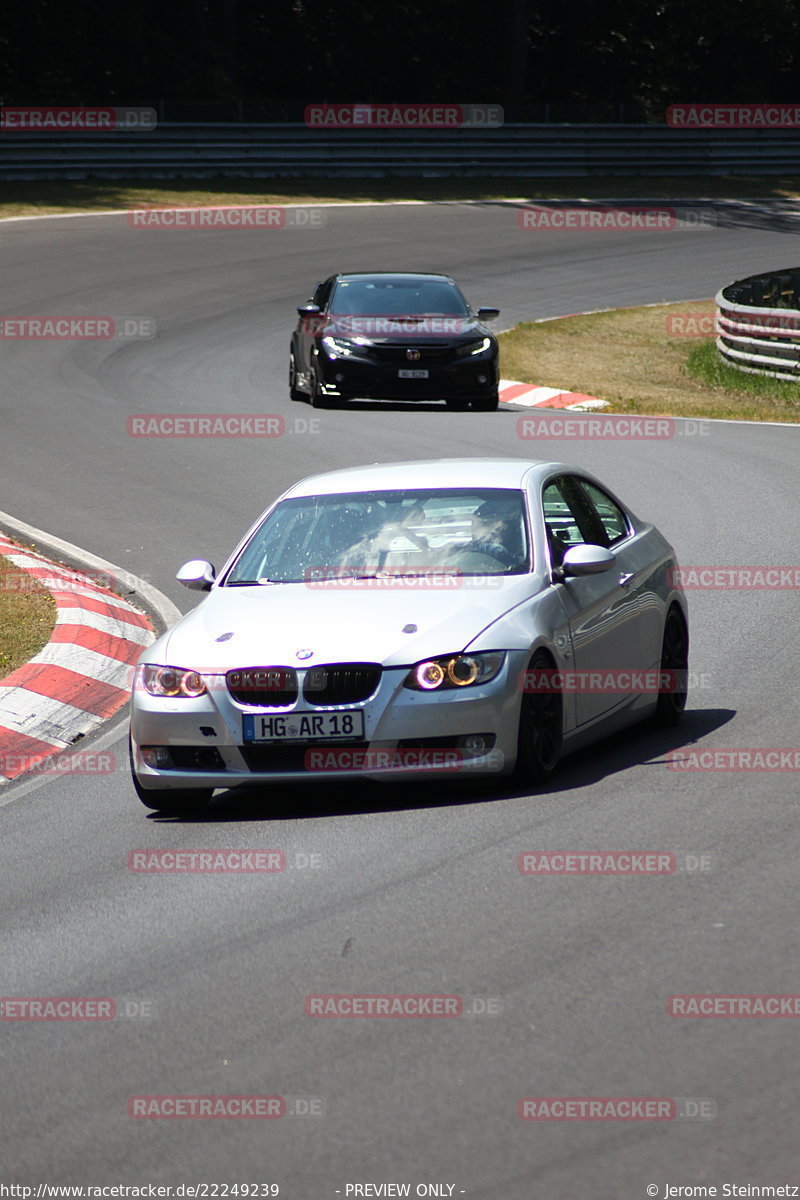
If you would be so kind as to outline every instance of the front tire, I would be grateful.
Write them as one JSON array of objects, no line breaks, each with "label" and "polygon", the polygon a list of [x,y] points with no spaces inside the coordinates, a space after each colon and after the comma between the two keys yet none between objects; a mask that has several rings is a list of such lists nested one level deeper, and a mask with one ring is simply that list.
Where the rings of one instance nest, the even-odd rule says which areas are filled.
[{"label": "front tire", "polygon": [[680,721],[687,702],[688,632],[684,618],[677,605],[673,605],[668,612],[664,629],[660,668],[662,673],[666,673],[665,686],[659,688],[655,717],[657,724],[666,727],[674,726]]},{"label": "front tire", "polygon": [[297,375],[296,360],[294,350],[291,348],[289,363],[289,396],[292,401],[301,401],[306,399],[306,395],[297,388]]},{"label": "front tire", "polygon": [[313,409],[330,409],[336,407],[336,401],[330,397],[323,394],[320,387],[316,369],[312,367],[310,373],[310,403]]},{"label": "front tire", "polygon": [[[563,699],[560,691],[553,692],[541,690],[532,691],[524,690],[521,704],[515,777],[520,783],[541,784],[554,772],[560,756],[563,736]],[[529,665],[528,671],[555,670],[551,657],[543,651],[536,651]]]},{"label": "front tire", "polygon": [[471,406],[472,410],[484,412],[497,411],[499,404],[499,395],[495,393],[489,396],[480,398],[472,401]]}]

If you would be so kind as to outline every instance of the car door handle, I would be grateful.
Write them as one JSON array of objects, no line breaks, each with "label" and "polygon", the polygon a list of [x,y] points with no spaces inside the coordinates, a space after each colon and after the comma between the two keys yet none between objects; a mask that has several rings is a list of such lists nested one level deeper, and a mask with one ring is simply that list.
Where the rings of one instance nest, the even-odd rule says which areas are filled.
[{"label": "car door handle", "polygon": [[635,573],[631,572],[632,573],[624,573],[620,575],[618,583],[620,587],[627,587],[630,583],[633,578]]}]

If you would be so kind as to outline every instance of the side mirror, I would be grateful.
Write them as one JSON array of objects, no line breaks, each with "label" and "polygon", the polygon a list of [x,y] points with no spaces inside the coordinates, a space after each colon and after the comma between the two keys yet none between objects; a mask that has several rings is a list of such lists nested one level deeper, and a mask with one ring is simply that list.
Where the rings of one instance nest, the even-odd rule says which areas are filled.
[{"label": "side mirror", "polygon": [[179,582],[190,590],[209,591],[214,583],[216,575],[214,566],[206,560],[190,560],[183,565],[176,574],[176,578]]},{"label": "side mirror", "polygon": [[298,307],[296,311],[301,318],[311,316],[319,315],[322,310],[317,304],[309,303]]},{"label": "side mirror", "polygon": [[600,546],[589,544],[572,546],[566,551],[561,568],[562,575],[576,577],[597,574],[608,571],[615,565],[616,559],[612,551]]},{"label": "side mirror", "polygon": [[480,307],[477,311],[477,317],[479,321],[488,321],[497,318],[500,314],[501,309],[490,307]]}]

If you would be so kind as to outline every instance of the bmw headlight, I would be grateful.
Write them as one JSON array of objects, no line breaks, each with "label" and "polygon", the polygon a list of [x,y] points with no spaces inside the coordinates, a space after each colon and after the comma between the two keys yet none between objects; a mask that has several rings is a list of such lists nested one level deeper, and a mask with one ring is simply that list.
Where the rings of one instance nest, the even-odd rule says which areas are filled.
[{"label": "bmw headlight", "polygon": [[141,682],[146,692],[152,696],[174,698],[197,698],[205,694],[207,689],[202,677],[197,671],[156,665],[147,664],[143,667]]},{"label": "bmw headlight", "polygon": [[354,352],[354,348],[353,343],[348,340],[330,335],[326,335],[321,340],[326,351],[330,357],[347,356]]},{"label": "bmw headlight", "polygon": [[492,339],[487,336],[479,340],[465,344],[461,349],[464,354],[476,355],[481,354],[489,350],[492,344]]},{"label": "bmw headlight", "polygon": [[505,651],[483,653],[450,655],[421,662],[413,667],[404,681],[404,686],[413,690],[430,691],[460,688],[488,682],[499,673],[505,658]]}]

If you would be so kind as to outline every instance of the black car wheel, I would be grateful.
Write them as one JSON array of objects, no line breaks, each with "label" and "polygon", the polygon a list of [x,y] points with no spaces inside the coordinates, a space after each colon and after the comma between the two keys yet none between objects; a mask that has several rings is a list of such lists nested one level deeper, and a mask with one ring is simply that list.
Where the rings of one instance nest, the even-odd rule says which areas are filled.
[{"label": "black car wheel", "polygon": [[129,757],[133,786],[139,799],[147,808],[169,815],[185,815],[201,811],[210,801],[214,789],[205,788],[189,789],[144,789],[137,778],[133,766],[132,744],[129,737]]},{"label": "black car wheel", "polygon": [[315,368],[312,367],[310,373],[310,403],[313,408],[318,409],[328,409],[336,407],[336,401],[322,393]]},{"label": "black car wheel", "polygon": [[445,402],[448,409],[454,411],[467,411],[469,408],[469,403],[468,401],[456,398],[448,398]]},{"label": "black car wheel", "polygon": [[[534,784],[543,782],[555,769],[560,755],[563,733],[563,703],[561,692],[525,690],[521,705],[515,777],[521,782]],[[554,670],[554,663],[544,651],[538,651],[533,657],[529,665],[528,671]]]},{"label": "black car wheel", "polygon": [[668,612],[665,624],[662,644],[661,669],[665,676],[659,691],[655,717],[657,723],[663,726],[676,725],[681,718],[687,702],[688,640],[688,631],[683,617],[677,606],[673,605]]},{"label": "black car wheel", "polygon": [[495,393],[486,397],[482,397],[472,401],[471,406],[474,411],[483,411],[481,412],[497,411],[499,404],[499,395]]},{"label": "black car wheel", "polygon": [[290,350],[289,367],[289,393],[291,401],[300,401],[306,399],[306,395],[297,388],[297,374],[295,354],[293,349]]}]

